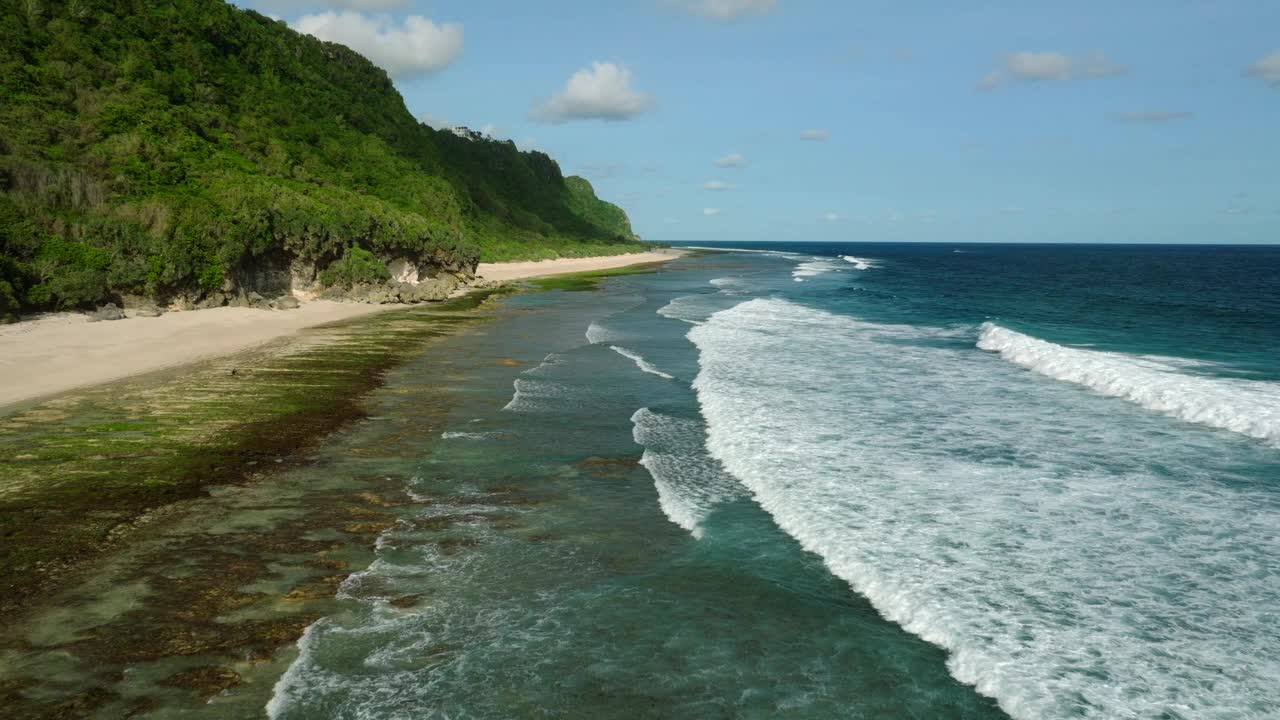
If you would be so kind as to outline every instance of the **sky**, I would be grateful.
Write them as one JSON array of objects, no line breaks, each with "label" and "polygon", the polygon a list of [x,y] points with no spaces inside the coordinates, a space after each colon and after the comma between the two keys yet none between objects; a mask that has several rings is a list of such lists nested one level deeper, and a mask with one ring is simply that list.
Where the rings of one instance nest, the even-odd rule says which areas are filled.
[{"label": "sky", "polygon": [[601,197],[623,206],[642,238],[664,241],[1209,242],[1280,243],[1280,0],[1132,0],[1028,2],[1021,0],[607,0],[243,0],[237,3],[281,19],[300,31],[348,45],[387,70],[415,116],[436,127],[461,125],[552,155],[566,173],[587,176]]}]

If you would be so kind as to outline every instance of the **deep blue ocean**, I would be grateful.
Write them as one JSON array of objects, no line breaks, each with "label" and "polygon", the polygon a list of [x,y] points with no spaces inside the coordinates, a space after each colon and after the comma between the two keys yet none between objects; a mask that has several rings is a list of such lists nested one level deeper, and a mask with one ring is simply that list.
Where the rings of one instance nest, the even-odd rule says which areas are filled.
[{"label": "deep blue ocean", "polygon": [[[596,291],[528,293],[507,299],[508,311],[482,331],[449,339],[450,363],[424,357],[388,379],[389,393],[427,377],[449,377],[455,397],[449,428],[434,445],[388,465],[421,504],[379,541],[379,561],[343,585],[351,610],[312,625],[268,709],[275,718],[653,717],[658,718],[1272,718],[1280,716],[1280,247],[816,244],[732,244],[672,262],[657,272],[611,278]],[[430,601],[410,610],[391,607],[389,597],[419,592]],[[469,518],[439,530],[438,517]]]}]

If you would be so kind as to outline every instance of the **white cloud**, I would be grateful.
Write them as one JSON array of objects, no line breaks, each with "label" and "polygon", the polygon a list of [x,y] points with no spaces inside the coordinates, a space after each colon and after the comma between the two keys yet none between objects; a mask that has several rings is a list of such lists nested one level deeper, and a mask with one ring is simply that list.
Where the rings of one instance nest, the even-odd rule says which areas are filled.
[{"label": "white cloud", "polygon": [[407,16],[399,26],[389,17],[369,17],[353,11],[331,12],[303,15],[293,25],[294,29],[322,40],[343,44],[360,53],[395,77],[406,77],[432,72],[443,68],[461,52],[463,43],[463,30],[461,24],[451,23],[437,24],[422,16],[416,15]]},{"label": "white cloud", "polygon": [[1192,113],[1184,111],[1142,111],[1140,112],[1129,112],[1119,113],[1113,117],[1118,121],[1133,124],[1151,124],[1168,122],[1192,117]]},{"label": "white cloud", "polygon": [[837,222],[843,219],[843,217],[837,213],[833,212],[826,212],[820,216],[820,219],[826,222],[831,223]]},{"label": "white cloud", "polygon": [[714,208],[708,207],[703,209],[703,215],[708,217],[712,216],[716,216],[720,214],[722,209],[718,208]]},{"label": "white cloud", "polygon": [[746,159],[742,154],[734,152],[727,155],[714,161],[714,166],[722,168],[741,168],[746,166]]},{"label": "white cloud", "polygon": [[1257,77],[1274,86],[1280,87],[1280,50],[1278,50],[1263,58],[1248,69],[1248,74]]},{"label": "white cloud", "polygon": [[629,119],[651,108],[655,104],[652,96],[631,87],[631,71],[612,62],[592,62],[592,67],[576,71],[560,92],[553,97],[535,103],[529,114],[531,119],[543,122],[560,123],[576,119],[599,119],[607,121],[620,121]]},{"label": "white cloud", "polygon": [[691,12],[718,20],[732,20],[749,13],[767,13],[776,7],[776,0],[677,0],[677,4]]},{"label": "white cloud", "polygon": [[988,73],[978,83],[979,89],[988,91],[1012,81],[1033,82],[1058,81],[1112,76],[1125,72],[1127,68],[1113,62],[1102,53],[1095,53],[1075,58],[1059,52],[1032,52],[1024,51],[1010,54],[1005,57],[1001,68]]},{"label": "white cloud", "polygon": [[703,184],[703,189],[710,191],[726,191],[736,189],[734,185],[717,180],[712,180]]},{"label": "white cloud", "polygon": [[1004,81],[1004,73],[998,70],[990,72],[981,79],[978,84],[979,89],[986,91],[993,90],[1001,85]]},{"label": "white cloud", "polygon": [[800,139],[810,141],[826,141],[829,137],[829,132],[824,129],[805,129],[800,134]]}]

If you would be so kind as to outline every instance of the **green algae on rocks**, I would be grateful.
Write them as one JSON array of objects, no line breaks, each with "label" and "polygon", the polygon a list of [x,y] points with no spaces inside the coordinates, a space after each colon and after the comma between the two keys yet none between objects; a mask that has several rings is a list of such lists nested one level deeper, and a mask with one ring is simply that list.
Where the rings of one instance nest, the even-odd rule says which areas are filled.
[{"label": "green algae on rocks", "polygon": [[448,304],[394,311],[312,329],[250,352],[65,395],[0,415],[0,540],[0,627],[76,569],[142,528],[180,510],[183,502],[205,495],[211,486],[238,482],[288,463],[294,451],[365,413],[359,399],[379,384],[383,373],[422,350],[424,344],[480,317],[474,312],[492,293],[473,293]]},{"label": "green algae on rocks", "polygon": [[[432,340],[487,319],[492,293],[475,293],[444,305],[397,310],[322,327],[248,353],[48,400],[0,416],[0,519],[7,540],[0,549],[7,595],[0,634],[0,707],[23,718],[120,718],[168,712],[210,718],[257,715],[289,658],[279,651],[295,643],[307,626],[342,606],[336,592],[352,570],[368,565],[376,537],[403,518],[406,480],[386,463],[438,436],[449,404],[437,389],[449,381],[447,373],[406,374],[405,363],[422,356]],[[397,386],[372,393],[387,372],[399,372]],[[403,597],[396,606],[408,613],[424,599]],[[344,430],[356,418],[367,418],[358,434]]]}]

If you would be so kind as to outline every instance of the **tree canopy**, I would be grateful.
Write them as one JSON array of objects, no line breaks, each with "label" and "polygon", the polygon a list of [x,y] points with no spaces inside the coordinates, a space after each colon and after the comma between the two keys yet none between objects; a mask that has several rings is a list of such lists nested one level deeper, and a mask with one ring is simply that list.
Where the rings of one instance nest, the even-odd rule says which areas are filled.
[{"label": "tree canopy", "polygon": [[295,32],[281,22],[214,0],[0,0],[0,316],[22,309],[86,306],[124,293],[163,297],[224,286],[266,256],[299,258],[323,267],[363,249],[384,260],[402,258],[449,267],[469,267],[477,261],[619,252],[636,246],[624,211],[596,198],[589,182],[564,176],[552,157],[471,132],[433,129],[413,118],[386,73],[350,49]]}]

